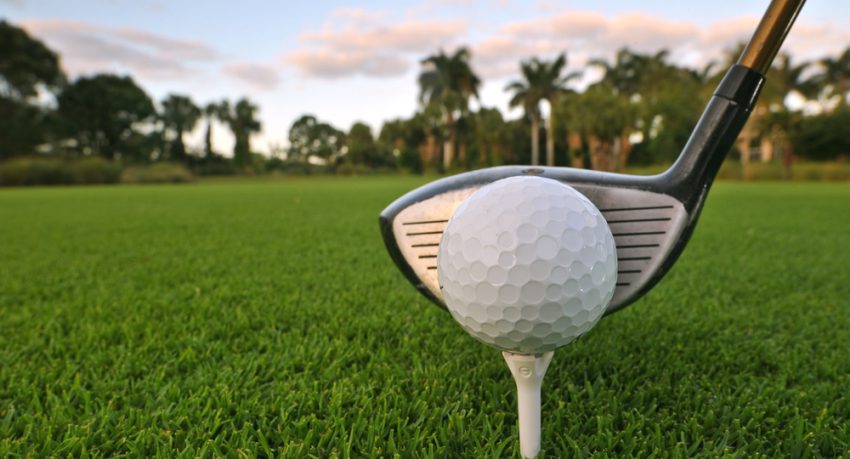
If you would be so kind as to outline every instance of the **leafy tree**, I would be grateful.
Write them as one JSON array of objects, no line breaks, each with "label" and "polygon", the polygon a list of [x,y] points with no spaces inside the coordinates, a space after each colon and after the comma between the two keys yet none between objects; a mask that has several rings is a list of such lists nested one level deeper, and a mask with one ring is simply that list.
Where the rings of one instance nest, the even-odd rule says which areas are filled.
[{"label": "leafy tree", "polygon": [[633,122],[624,125],[617,142],[618,167],[623,167],[628,161],[632,151],[631,138],[634,131],[639,131],[641,140],[639,160],[643,162],[663,162],[672,161],[686,142],[692,128],[696,122],[703,100],[693,95],[701,93],[703,82],[710,74],[710,67],[695,71],[668,64],[668,50],[662,50],[653,54],[641,54],[623,48],[617,54],[612,64],[597,59],[591,63],[605,71],[602,81],[610,86],[614,92],[632,104]]},{"label": "leafy tree", "polygon": [[373,135],[371,129],[367,124],[360,122],[356,122],[349,131],[346,140],[348,149],[346,157],[352,164],[361,164],[373,168],[393,166],[395,162],[390,150],[380,148]]},{"label": "leafy tree", "polygon": [[321,122],[313,115],[304,115],[295,121],[291,127],[289,134],[290,150],[289,159],[307,161],[318,160],[333,170],[337,162],[346,151],[345,140],[345,134],[327,123]]},{"label": "leafy tree", "polygon": [[350,129],[347,137],[348,145],[347,159],[353,164],[372,165],[372,160],[375,154],[375,140],[370,127],[362,122],[355,122]]},{"label": "leafy tree", "polygon": [[[471,97],[478,97],[478,89],[481,83],[480,79],[472,70],[470,64],[471,53],[467,48],[461,47],[453,55],[448,55],[441,50],[438,54],[429,56],[422,61],[423,69],[419,76],[420,96],[420,102],[425,106],[434,106],[440,109],[447,132],[443,155],[443,166],[448,169],[454,163],[454,149],[457,144],[457,135],[456,122],[458,118],[468,114],[468,104]],[[466,148],[465,142],[461,147],[461,156],[465,155]],[[461,161],[466,161],[462,156]]]},{"label": "leafy tree", "polygon": [[398,119],[385,122],[382,127],[377,142],[380,149],[387,152],[396,159],[399,166],[413,173],[421,174],[424,170],[424,162],[419,150],[427,150],[430,136],[427,118],[423,113],[418,113],[409,119]]},{"label": "leafy tree", "polygon": [[26,31],[0,19],[0,121],[0,159],[19,154],[31,153],[37,145],[45,141],[52,121],[47,110],[37,105],[35,99],[41,89],[53,92],[59,91],[65,81],[65,76],[61,69],[58,55],[48,48],[40,41],[28,35]]},{"label": "leafy tree", "polygon": [[40,41],[29,36],[26,31],[9,23],[4,20],[0,20],[0,97],[22,102],[36,96],[40,87],[53,91],[59,90],[65,81],[65,76],[61,69],[58,55],[47,47]]},{"label": "leafy tree", "polygon": [[592,85],[578,97],[574,106],[577,112],[574,117],[577,121],[576,128],[586,137],[592,168],[598,170],[614,170],[618,163],[616,143],[622,138],[622,134],[633,121],[634,117],[634,107],[625,97],[620,94],[607,82],[603,81]]},{"label": "leafy tree", "polygon": [[224,102],[220,108],[220,115],[223,115],[235,138],[234,153],[234,163],[238,166],[243,167],[248,165],[251,160],[251,153],[250,141],[251,135],[260,131],[262,126],[259,120],[256,118],[259,108],[246,98],[242,98],[231,108],[228,102]]},{"label": "leafy tree", "polygon": [[162,109],[161,118],[166,128],[174,131],[175,137],[170,150],[174,159],[184,161],[188,158],[183,137],[184,133],[192,131],[195,127],[201,115],[201,111],[188,96],[170,94],[162,103]]},{"label": "leafy tree", "polygon": [[581,124],[581,117],[584,116],[579,106],[581,95],[576,92],[565,92],[559,99],[555,109],[557,122],[553,133],[553,137],[559,137],[565,139],[565,143],[567,148],[567,156],[572,167],[580,168],[584,167],[583,148],[583,134],[580,130]]},{"label": "leafy tree", "polygon": [[761,146],[762,158],[781,157],[785,169],[784,173],[787,179],[791,177],[793,156],[792,145],[789,138],[790,131],[799,128],[800,115],[790,110],[785,102],[790,94],[795,93],[806,98],[812,98],[817,97],[818,90],[817,85],[812,79],[804,79],[803,76],[809,67],[810,63],[793,64],[791,58],[788,54],[782,53],[777,58],[768,73],[765,86],[762,90],[752,125],[758,132],[761,139]]},{"label": "leafy tree", "polygon": [[805,117],[798,121],[799,127],[791,132],[790,138],[794,151],[813,160],[834,160],[850,155],[850,137],[846,135],[847,126],[850,126],[850,108],[842,107],[831,112],[813,116]]},{"label": "leafy tree", "polygon": [[507,133],[505,127],[505,122],[501,113],[498,109],[482,107],[474,116],[474,141],[476,149],[478,153],[478,160],[482,165],[489,166],[502,163],[504,159],[505,147],[507,143]]},{"label": "leafy tree", "polygon": [[823,71],[813,78],[812,83],[816,85],[827,89],[827,95],[838,100],[838,107],[847,106],[847,96],[850,91],[850,46],[838,56],[823,59],[819,62]]},{"label": "leafy tree", "polygon": [[154,117],[155,109],[149,96],[128,76],[122,77],[106,74],[101,74],[90,77],[80,77],[69,86],[58,96],[59,112],[65,122],[69,134],[76,139],[84,154],[88,152],[115,160],[125,156],[144,158],[148,152],[133,147],[135,143],[129,141],[137,131],[138,125]]}]

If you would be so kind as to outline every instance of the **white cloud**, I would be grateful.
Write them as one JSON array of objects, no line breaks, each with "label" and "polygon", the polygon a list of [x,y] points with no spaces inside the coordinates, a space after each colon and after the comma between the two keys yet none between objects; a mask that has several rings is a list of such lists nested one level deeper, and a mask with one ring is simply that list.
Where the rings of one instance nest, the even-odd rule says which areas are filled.
[{"label": "white cloud", "polygon": [[338,78],[356,75],[362,75],[374,77],[390,77],[405,74],[411,65],[407,59],[383,54],[372,53],[367,51],[346,51],[322,49],[315,51],[298,51],[287,55],[286,60],[300,69],[303,75],[322,78]]},{"label": "white cloud", "polygon": [[253,63],[242,62],[224,65],[222,68],[222,73],[246,84],[253,89],[261,91],[270,91],[276,89],[280,82],[280,77],[277,68],[268,65]]},{"label": "white cloud", "polygon": [[59,20],[24,21],[23,27],[61,54],[63,64],[68,72],[74,75],[98,72],[130,73],[146,78],[164,80],[189,77],[196,73],[196,65],[219,59],[219,55],[213,48],[202,42],[175,38],[158,35],[138,29],[106,26],[77,21]]},{"label": "white cloud", "polygon": [[[611,59],[617,50],[625,47],[638,52],[653,53],[665,48],[670,51],[670,61],[682,65],[700,67],[712,60],[722,61],[726,52],[750,37],[759,21],[758,17],[738,17],[707,25],[700,25],[695,22],[672,20],[642,13],[624,13],[610,17],[591,11],[569,10],[557,14],[503,24],[496,33],[473,44],[473,62],[480,73],[487,78],[500,78],[517,74],[519,61],[535,56],[548,58],[560,52],[567,51],[571,66],[582,66],[591,58]],[[796,24],[784,48],[799,60],[817,58],[830,53],[837,53],[850,42],[850,31],[823,24],[815,26],[802,23]]]},{"label": "white cloud", "polygon": [[467,29],[463,21],[411,20],[396,22],[388,20],[385,14],[358,9],[337,9],[332,14],[333,20],[323,26],[321,30],[302,33],[299,37],[304,46],[283,56],[284,61],[297,67],[304,76],[331,78],[359,75],[379,77],[403,76],[423,55],[453,44]]}]

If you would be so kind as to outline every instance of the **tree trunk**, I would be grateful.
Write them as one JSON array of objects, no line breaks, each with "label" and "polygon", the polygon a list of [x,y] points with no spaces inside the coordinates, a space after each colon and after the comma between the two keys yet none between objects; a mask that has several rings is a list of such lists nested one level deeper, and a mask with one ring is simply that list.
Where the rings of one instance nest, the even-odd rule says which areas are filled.
[{"label": "tree trunk", "polygon": [[212,131],[212,125],[211,121],[206,125],[205,136],[205,145],[204,149],[205,155],[204,154],[205,159],[211,159],[213,154],[212,153],[212,145],[211,141]]},{"label": "tree trunk", "polygon": [[627,128],[620,136],[620,153],[619,157],[620,161],[619,168],[620,170],[624,170],[626,168],[630,154],[632,149],[632,145],[630,141],[630,137],[631,133]]},{"label": "tree trunk", "polygon": [[612,170],[615,164],[613,156],[615,147],[613,142],[606,140],[602,140],[592,134],[588,139],[588,143],[591,160],[591,165],[593,170],[606,171]]},{"label": "tree trunk", "polygon": [[750,174],[750,169],[751,143],[750,145],[751,140],[749,136],[744,133],[739,139],[738,144],[740,152],[741,157],[742,175],[742,180],[749,180]]},{"label": "tree trunk", "polygon": [[468,169],[469,165],[467,159],[467,146],[466,142],[460,142],[459,147],[459,154],[458,156],[459,162],[464,169]]},{"label": "tree trunk", "polygon": [[176,133],[176,137],[174,142],[175,148],[175,156],[177,160],[182,162],[185,161],[187,155],[184,142],[183,141],[183,132],[178,129]]},{"label": "tree trunk", "polygon": [[583,159],[581,156],[582,141],[581,134],[577,132],[568,131],[567,136],[567,143],[568,149],[567,153],[571,166],[575,168],[584,168]]},{"label": "tree trunk", "polygon": [[554,145],[555,139],[554,133],[555,119],[554,111],[555,103],[554,99],[550,99],[550,111],[548,120],[546,144],[546,154],[547,152],[546,162],[548,166],[555,166],[555,161]]},{"label": "tree trunk", "polygon": [[449,170],[454,160],[454,147],[456,136],[453,115],[449,110],[446,115],[446,124],[449,132],[449,136],[448,140],[444,142],[443,166],[445,170]]},{"label": "tree trunk", "polygon": [[539,165],[539,121],[537,115],[533,114],[531,116],[531,163],[536,166]]},{"label": "tree trunk", "polygon": [[438,149],[436,138],[433,133],[429,132],[426,137],[426,141],[424,153],[425,157],[423,163],[431,167],[437,167],[437,147]]},{"label": "tree trunk", "polygon": [[792,150],[788,148],[782,151],[783,173],[783,178],[786,180],[791,180],[793,177],[793,168],[794,156]]},{"label": "tree trunk", "polygon": [[768,162],[772,160],[774,155],[774,151],[773,146],[774,146],[773,139],[771,139],[769,135],[762,137],[760,141],[760,151],[761,155],[760,160],[762,162]]}]

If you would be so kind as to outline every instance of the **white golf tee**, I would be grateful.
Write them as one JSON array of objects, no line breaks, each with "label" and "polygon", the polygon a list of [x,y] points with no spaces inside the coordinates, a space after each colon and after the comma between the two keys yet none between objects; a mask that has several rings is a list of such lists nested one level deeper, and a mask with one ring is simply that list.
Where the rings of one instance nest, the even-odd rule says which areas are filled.
[{"label": "white golf tee", "polygon": [[504,357],[510,369],[515,381],[517,389],[518,419],[518,424],[520,439],[520,449],[523,458],[533,459],[540,452],[541,432],[541,387],[543,378],[553,356],[553,351],[536,355],[526,355],[503,352]]}]

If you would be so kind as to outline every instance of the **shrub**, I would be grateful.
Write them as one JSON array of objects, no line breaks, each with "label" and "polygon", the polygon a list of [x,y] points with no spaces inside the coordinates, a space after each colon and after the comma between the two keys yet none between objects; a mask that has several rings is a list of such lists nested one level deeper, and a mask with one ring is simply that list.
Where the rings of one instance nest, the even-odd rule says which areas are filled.
[{"label": "shrub", "polygon": [[121,182],[126,183],[180,183],[193,181],[194,177],[190,171],[183,165],[172,163],[157,163],[149,165],[131,166],[126,168],[121,175]]},{"label": "shrub", "polygon": [[74,182],[72,183],[87,184],[117,183],[120,180],[122,171],[121,166],[100,157],[90,157],[66,163]]},{"label": "shrub", "polygon": [[17,158],[6,161],[0,164],[0,185],[7,186],[41,185],[52,184],[64,184],[72,182],[72,178],[68,170],[61,160],[53,158],[42,158],[30,157],[28,158]]},{"label": "shrub", "polygon": [[804,157],[815,160],[836,160],[842,155],[850,154],[850,139],[847,135],[847,127],[850,123],[850,109],[843,108],[831,113],[803,118],[798,129],[792,132],[790,138],[795,151]]}]

